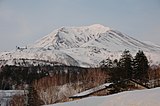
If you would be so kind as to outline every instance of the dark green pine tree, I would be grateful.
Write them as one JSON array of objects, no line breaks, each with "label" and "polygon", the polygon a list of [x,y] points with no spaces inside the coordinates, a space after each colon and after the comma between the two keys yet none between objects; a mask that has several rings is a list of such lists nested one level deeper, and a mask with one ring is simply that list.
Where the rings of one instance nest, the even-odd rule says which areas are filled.
[{"label": "dark green pine tree", "polygon": [[113,62],[113,66],[109,71],[110,77],[110,81],[114,83],[118,83],[121,79],[121,72],[119,66],[119,64],[117,60],[114,60]]},{"label": "dark green pine tree", "polygon": [[125,50],[122,54],[120,59],[119,62],[120,72],[121,70],[121,75],[122,79],[131,79],[132,78],[132,74],[133,70],[132,65],[133,60],[132,56],[129,51],[130,50]]},{"label": "dark green pine tree", "polygon": [[113,66],[109,72],[110,76],[110,81],[114,84],[112,86],[113,88],[110,93],[113,94],[111,93],[115,93],[123,91],[127,89],[127,83],[125,83],[124,70],[122,70],[121,66],[120,68],[120,63],[116,58],[113,62]]},{"label": "dark green pine tree", "polygon": [[100,67],[109,69],[112,68],[113,63],[111,59],[109,58],[105,59],[107,60],[102,60],[100,63]]},{"label": "dark green pine tree", "polygon": [[147,72],[149,67],[149,63],[147,58],[143,52],[144,51],[141,51],[139,50],[136,55],[134,59],[134,63],[133,68],[134,70],[133,75],[134,79],[142,81],[147,81],[148,77],[148,72]]}]

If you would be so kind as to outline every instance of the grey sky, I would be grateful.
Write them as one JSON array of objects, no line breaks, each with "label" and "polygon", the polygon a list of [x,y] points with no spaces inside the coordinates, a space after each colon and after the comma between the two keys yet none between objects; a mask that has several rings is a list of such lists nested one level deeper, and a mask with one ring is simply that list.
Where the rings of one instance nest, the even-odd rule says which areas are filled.
[{"label": "grey sky", "polygon": [[14,49],[17,46],[24,46],[33,42],[49,33],[55,29],[64,26],[76,26],[96,24],[101,24],[112,28],[120,31],[140,40],[149,41],[159,44],[160,36],[160,0],[0,0],[0,51],[5,51]]}]

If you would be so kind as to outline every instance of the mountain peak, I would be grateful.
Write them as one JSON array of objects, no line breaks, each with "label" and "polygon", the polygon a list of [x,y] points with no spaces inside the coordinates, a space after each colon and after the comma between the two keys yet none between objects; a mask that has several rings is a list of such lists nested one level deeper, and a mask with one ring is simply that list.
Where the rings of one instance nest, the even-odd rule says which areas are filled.
[{"label": "mountain peak", "polygon": [[110,30],[110,28],[108,27],[106,27],[100,24],[95,24],[88,26],[90,29],[102,31],[102,32]]},{"label": "mountain peak", "polygon": [[94,25],[90,25],[90,27],[103,28],[106,26],[99,24],[92,24]]},{"label": "mountain peak", "polygon": [[77,27],[68,27],[64,26],[60,28],[55,30],[46,36],[39,40],[34,43],[31,47],[32,48],[37,48],[42,47],[40,48],[47,47],[53,47],[58,49],[61,48],[70,48],[74,46],[78,47],[83,44],[93,39],[95,39],[99,38],[99,34],[105,33],[111,29],[109,28],[99,24],[93,24],[93,25]]},{"label": "mountain peak", "polygon": [[64,29],[78,29],[82,30],[85,29],[89,29],[95,32],[96,31],[100,32],[98,33],[103,33],[111,29],[108,27],[103,26],[105,25],[97,24],[93,24],[91,25],[78,27],[68,27],[64,26],[59,29],[59,31],[62,31]]}]

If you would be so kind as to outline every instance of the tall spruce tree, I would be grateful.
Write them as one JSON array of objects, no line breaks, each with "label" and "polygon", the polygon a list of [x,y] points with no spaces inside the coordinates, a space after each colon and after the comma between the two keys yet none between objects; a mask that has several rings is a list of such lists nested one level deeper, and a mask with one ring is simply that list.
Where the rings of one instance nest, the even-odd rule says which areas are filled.
[{"label": "tall spruce tree", "polygon": [[149,63],[147,58],[143,52],[144,51],[141,51],[139,50],[136,55],[134,59],[134,66],[133,64],[134,68],[133,66],[134,70],[133,76],[135,80],[136,79],[142,81],[147,81],[148,77],[148,73],[147,72],[149,67]]},{"label": "tall spruce tree", "polygon": [[121,75],[122,77],[119,65],[119,62],[116,58],[113,62],[113,66],[109,71],[110,77],[110,81],[114,83],[118,83],[121,79]]},{"label": "tall spruce tree", "polygon": [[131,55],[129,50],[125,50],[122,54],[120,59],[119,62],[119,66],[121,70],[122,79],[131,79],[132,77],[133,68],[132,67],[132,62],[133,60],[132,55]]},{"label": "tall spruce tree", "polygon": [[112,68],[113,63],[111,59],[109,58],[105,59],[107,60],[102,60],[100,63],[100,67],[109,69]]},{"label": "tall spruce tree", "polygon": [[110,81],[114,84],[112,86],[113,88],[110,93],[115,93],[123,91],[127,89],[127,83],[125,83],[126,76],[124,75],[126,75],[125,70],[123,70],[122,66],[121,68],[122,63],[120,63],[116,58],[113,62],[113,66],[110,72]]}]

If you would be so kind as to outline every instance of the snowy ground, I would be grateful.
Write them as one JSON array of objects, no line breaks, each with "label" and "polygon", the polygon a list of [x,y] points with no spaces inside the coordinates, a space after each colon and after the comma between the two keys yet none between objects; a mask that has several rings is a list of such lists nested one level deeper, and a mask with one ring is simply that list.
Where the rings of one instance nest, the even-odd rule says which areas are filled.
[{"label": "snowy ground", "polygon": [[153,89],[142,90],[130,91],[124,92],[108,96],[95,97],[91,97],[75,101],[63,103],[54,104],[52,105],[47,105],[50,106],[160,106],[160,88],[155,88]]}]

